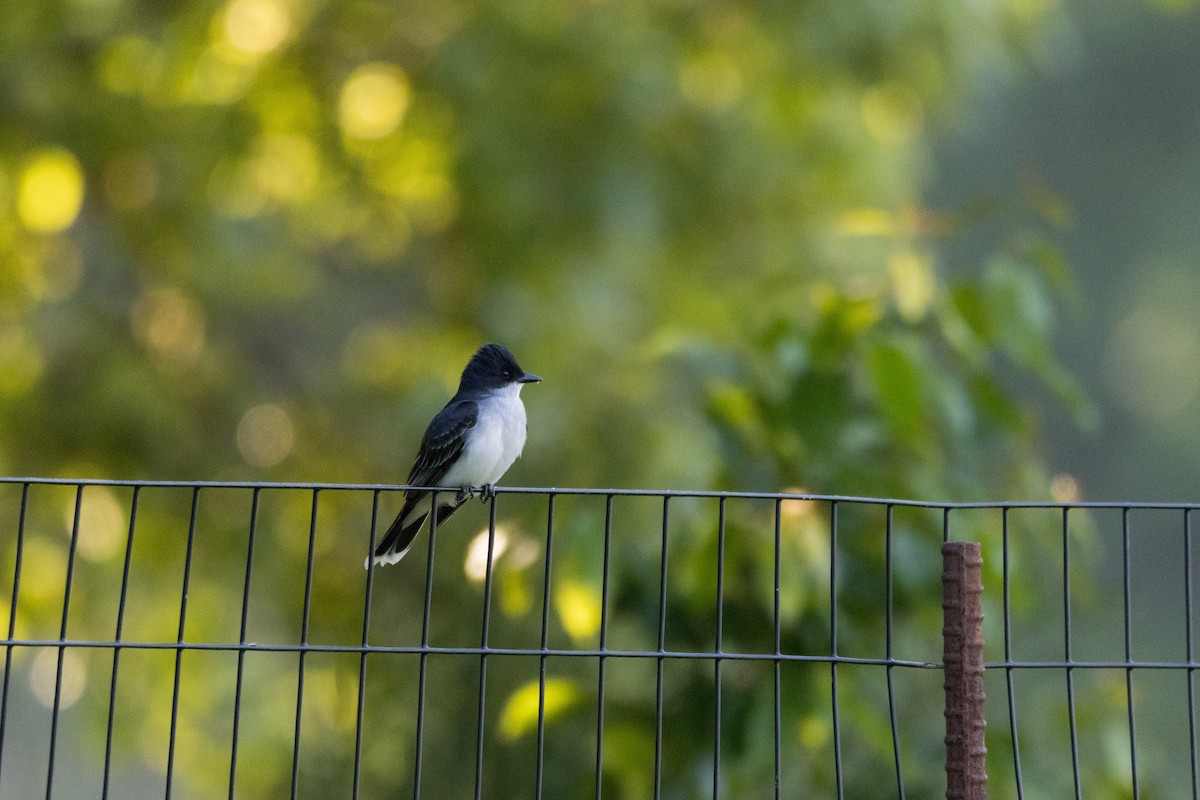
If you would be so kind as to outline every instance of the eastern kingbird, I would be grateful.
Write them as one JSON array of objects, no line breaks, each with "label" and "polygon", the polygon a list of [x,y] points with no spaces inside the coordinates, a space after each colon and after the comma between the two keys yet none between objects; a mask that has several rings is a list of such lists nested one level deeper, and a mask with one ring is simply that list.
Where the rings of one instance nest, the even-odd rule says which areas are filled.
[{"label": "eastern kingbird", "polygon": [[[437,522],[439,526],[481,487],[486,498],[492,488],[521,453],[526,439],[526,413],[520,398],[522,385],[543,380],[523,370],[510,351],[501,345],[490,343],[482,346],[469,361],[462,374],[457,393],[433,419],[424,434],[418,455],[407,480],[408,485],[422,487],[461,487],[457,493],[443,492],[437,495]],[[431,504],[422,502],[431,493],[426,489],[410,489],[405,492],[405,504],[374,551],[374,564],[383,565],[397,563],[407,553],[431,509]]]}]

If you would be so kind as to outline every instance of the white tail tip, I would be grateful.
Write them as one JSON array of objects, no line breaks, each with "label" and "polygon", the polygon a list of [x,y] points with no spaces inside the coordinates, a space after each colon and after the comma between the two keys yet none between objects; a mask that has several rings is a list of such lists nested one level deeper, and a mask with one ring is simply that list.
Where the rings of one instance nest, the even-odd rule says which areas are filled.
[{"label": "white tail tip", "polygon": [[379,556],[368,556],[364,561],[364,569],[368,569],[372,562],[377,566],[385,566],[394,564],[400,561],[407,552],[407,549],[403,551],[392,551]]}]

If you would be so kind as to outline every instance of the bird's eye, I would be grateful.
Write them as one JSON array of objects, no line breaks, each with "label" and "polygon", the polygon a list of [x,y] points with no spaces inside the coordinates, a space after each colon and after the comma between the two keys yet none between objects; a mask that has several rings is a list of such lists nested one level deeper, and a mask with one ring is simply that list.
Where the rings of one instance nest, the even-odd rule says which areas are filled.
[{"label": "bird's eye", "polygon": [[503,369],[502,372],[502,376],[506,379],[512,379],[512,372],[508,369]]}]

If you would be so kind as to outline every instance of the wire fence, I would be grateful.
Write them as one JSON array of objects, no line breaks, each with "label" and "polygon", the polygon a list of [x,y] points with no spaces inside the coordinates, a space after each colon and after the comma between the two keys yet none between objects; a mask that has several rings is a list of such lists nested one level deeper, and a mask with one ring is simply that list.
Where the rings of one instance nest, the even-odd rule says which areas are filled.
[{"label": "wire fence", "polygon": [[984,673],[988,785],[996,797],[1197,796],[1192,524],[1194,505],[1117,503],[943,503],[802,494],[510,488],[431,529],[400,565],[362,570],[363,558],[398,507],[402,486],[13,479],[0,485],[0,608],[7,618],[0,706],[0,797],[246,796],[579,797],[925,797],[947,792],[943,685],[955,666],[943,654],[942,544],[957,540],[980,543]]}]

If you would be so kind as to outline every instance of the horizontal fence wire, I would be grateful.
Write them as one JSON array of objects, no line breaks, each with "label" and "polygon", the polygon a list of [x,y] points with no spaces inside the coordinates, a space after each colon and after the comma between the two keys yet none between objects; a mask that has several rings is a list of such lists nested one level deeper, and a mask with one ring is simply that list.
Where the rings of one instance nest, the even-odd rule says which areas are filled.
[{"label": "horizontal fence wire", "polygon": [[0,599],[8,604],[0,701],[0,797],[407,795],[423,797],[820,796],[932,796],[944,790],[942,766],[929,760],[941,748],[941,543],[978,540],[983,551],[989,769],[994,796],[1200,796],[1194,673],[1192,512],[1200,506],[1183,503],[942,502],[790,493],[498,487],[488,506],[473,505],[423,532],[417,546],[396,566],[362,568],[409,486],[373,484],[141,481],[0,478]]}]

